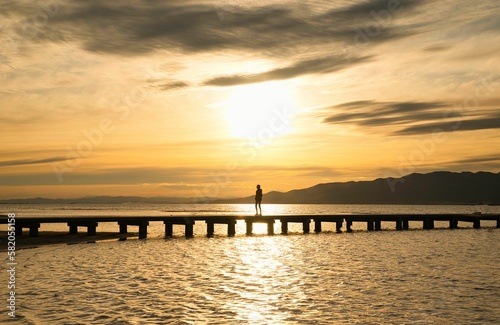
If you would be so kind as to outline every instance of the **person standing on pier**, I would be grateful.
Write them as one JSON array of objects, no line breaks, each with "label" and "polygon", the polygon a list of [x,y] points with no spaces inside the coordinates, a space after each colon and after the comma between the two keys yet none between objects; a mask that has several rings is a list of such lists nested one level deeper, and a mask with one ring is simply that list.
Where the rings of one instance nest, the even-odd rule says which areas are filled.
[{"label": "person standing on pier", "polygon": [[[257,185],[257,188],[255,198],[255,203],[256,215],[262,215],[261,203],[263,195],[262,192],[260,185]],[[260,209],[260,213],[259,211]]]}]

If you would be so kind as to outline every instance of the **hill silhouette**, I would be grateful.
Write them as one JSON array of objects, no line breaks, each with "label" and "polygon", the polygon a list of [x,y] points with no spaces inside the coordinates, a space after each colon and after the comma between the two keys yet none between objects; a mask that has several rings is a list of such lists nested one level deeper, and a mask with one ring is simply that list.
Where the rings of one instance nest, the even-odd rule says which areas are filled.
[{"label": "hill silhouette", "polygon": [[[309,188],[282,192],[274,192],[264,193],[263,202],[274,204],[500,204],[500,173],[480,172],[475,173],[469,172],[454,173],[441,171],[424,174],[415,173],[399,178],[381,178],[371,181],[356,181],[319,184]],[[253,203],[253,195],[245,198],[226,200],[217,200],[212,203]]]},{"label": "hill silhouette", "polygon": [[[263,203],[280,204],[500,204],[500,173],[482,172],[465,172],[457,173],[441,171],[424,174],[415,173],[399,178],[381,178],[370,181],[356,181],[319,184],[309,188],[292,190],[287,192],[272,192],[264,193]],[[132,203],[165,204],[216,203],[254,203],[254,195],[242,198],[230,199],[205,198],[200,202],[199,198],[175,197],[104,196],[95,196],[70,199],[66,198],[54,199],[40,198],[14,199],[0,200],[0,204],[123,204]]]}]

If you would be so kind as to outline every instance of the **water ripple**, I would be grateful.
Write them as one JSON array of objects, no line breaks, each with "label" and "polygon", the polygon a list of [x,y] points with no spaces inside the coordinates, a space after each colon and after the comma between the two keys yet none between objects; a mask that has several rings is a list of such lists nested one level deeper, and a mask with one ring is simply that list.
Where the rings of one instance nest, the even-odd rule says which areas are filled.
[{"label": "water ripple", "polygon": [[481,230],[423,231],[309,235],[305,236],[262,236],[184,240],[160,240],[109,242],[90,245],[72,245],[20,251],[18,282],[23,284],[17,291],[20,322],[26,324],[234,324],[364,324],[368,323],[417,324],[459,324],[500,323],[500,286],[498,282],[500,275],[500,243],[498,231]]}]

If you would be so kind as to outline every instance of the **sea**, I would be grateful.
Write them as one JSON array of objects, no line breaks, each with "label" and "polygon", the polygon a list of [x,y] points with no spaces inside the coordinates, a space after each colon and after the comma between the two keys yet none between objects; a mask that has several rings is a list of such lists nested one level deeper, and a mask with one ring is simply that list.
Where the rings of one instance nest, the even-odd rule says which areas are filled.
[{"label": "sea", "polygon": [[[10,291],[7,287],[9,279],[8,251],[2,250],[2,275],[0,279],[0,323],[35,324],[500,324],[500,229],[496,229],[496,222],[483,222],[480,229],[473,229],[471,224],[459,223],[459,229],[448,229],[448,223],[436,222],[436,230],[422,230],[422,224],[410,222],[410,231],[396,231],[393,223],[382,223],[383,231],[368,232],[364,224],[354,224],[353,231],[336,233],[333,225],[324,224],[322,233],[302,234],[301,226],[290,224],[288,235],[281,235],[279,221],[275,225],[276,236],[268,236],[265,224],[254,224],[254,236],[246,236],[244,221],[238,221],[235,237],[227,237],[227,226],[216,226],[214,238],[206,238],[206,224],[196,222],[194,238],[185,239],[183,226],[174,226],[174,238],[164,238],[164,225],[160,222],[150,222],[147,239],[108,240],[91,243],[48,245],[16,250],[15,281],[15,318],[8,316]],[[28,216],[102,215],[254,215],[253,205],[167,205],[130,204],[109,205],[0,205],[0,214],[15,213],[17,218]],[[500,213],[500,206],[447,205],[443,206],[365,205],[263,205],[263,215],[281,214],[476,213]],[[96,232],[118,232],[118,225],[111,223],[100,223]],[[69,231],[66,224],[42,225],[40,231]]]}]

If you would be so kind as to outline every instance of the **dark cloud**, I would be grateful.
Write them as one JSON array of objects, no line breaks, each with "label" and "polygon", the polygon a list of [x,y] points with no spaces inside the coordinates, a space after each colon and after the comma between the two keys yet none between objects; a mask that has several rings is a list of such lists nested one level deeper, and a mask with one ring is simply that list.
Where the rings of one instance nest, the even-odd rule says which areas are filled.
[{"label": "dark cloud", "polygon": [[258,74],[248,75],[237,75],[217,77],[204,82],[205,85],[224,86],[230,86],[244,84],[255,83],[273,80],[279,80],[288,79],[307,74],[319,74],[328,73],[340,70],[356,64],[368,61],[371,57],[355,57],[338,56],[336,57],[331,57],[307,60],[301,61],[289,66],[272,70]]},{"label": "dark cloud", "polygon": [[437,132],[471,131],[473,130],[496,129],[500,129],[500,117],[484,117],[486,118],[481,118],[461,120],[461,119],[455,121],[447,122],[437,122],[424,124],[420,125],[410,126],[401,130],[394,132],[394,135],[414,135]]},{"label": "dark cloud", "polygon": [[500,116],[491,110],[487,111],[477,111],[475,117],[473,112],[469,112],[470,115],[466,118],[459,112],[453,108],[453,104],[444,102],[381,102],[373,100],[364,100],[345,103],[329,107],[324,110],[328,112],[332,111],[336,112],[323,117],[323,123],[330,124],[352,124],[362,127],[391,126],[402,126],[403,128],[391,133],[394,135],[414,135],[438,132],[469,131],[472,130],[491,129],[500,128]]},{"label": "dark cloud", "polygon": [[487,162],[496,161],[500,162],[500,156],[476,156],[478,157],[474,157],[458,160],[454,162],[458,164],[465,163],[476,163]]},{"label": "dark cloud", "polygon": [[422,4],[424,0],[364,0],[339,9],[334,9],[325,14],[323,17],[328,17],[347,20],[351,22],[358,20],[374,19],[377,19],[376,16],[380,17],[380,19],[391,20],[397,18],[398,15],[408,14],[412,10]]},{"label": "dark cloud", "polygon": [[190,84],[180,81],[173,81],[175,82],[171,82],[158,85],[155,87],[163,91],[169,91],[176,90],[188,87],[189,85]]},{"label": "dark cloud", "polygon": [[56,162],[65,161],[69,159],[62,157],[52,157],[50,158],[34,160],[36,159],[24,159],[18,160],[0,161],[0,167],[5,166],[12,166],[29,165],[40,164]]},{"label": "dark cloud", "polygon": [[[323,123],[335,124],[338,123],[350,123],[365,126],[372,126],[407,123],[416,121],[433,120],[443,117],[443,113],[442,108],[449,106],[449,104],[442,102],[381,102],[371,100],[367,101],[358,101],[346,103],[330,107],[326,110],[332,110],[338,112],[323,119]],[[449,114],[449,117],[459,116],[458,115]]]},{"label": "dark cloud", "polygon": [[[403,1],[399,13],[386,17],[383,22],[373,15],[387,9],[389,0],[364,1],[339,8],[337,4],[291,4],[286,2],[281,5],[254,5],[247,7],[207,2],[200,4],[185,1],[151,2],[146,0],[130,2],[126,4],[100,1],[73,1],[69,0],[64,2],[59,10],[49,17],[47,23],[36,30],[36,41],[67,42],[77,42],[90,51],[123,55],[136,55],[159,50],[182,50],[186,52],[204,52],[228,49],[257,51],[280,56],[296,53],[297,48],[323,45],[327,43],[335,44],[341,42],[354,43],[357,31],[370,26],[380,27],[375,36],[370,34],[370,42],[376,43],[413,34],[415,31],[404,25],[395,26],[394,21],[411,13],[413,8],[420,6],[421,0]],[[29,10],[19,4],[9,6],[8,11],[23,15],[29,20]],[[23,34],[22,26],[18,27],[18,33]],[[321,10],[316,14],[317,5]],[[303,10],[309,6],[312,10]]]},{"label": "dark cloud", "polygon": [[424,52],[438,52],[447,50],[451,48],[451,46],[449,45],[441,44],[437,44],[435,45],[429,46],[423,49]]}]

